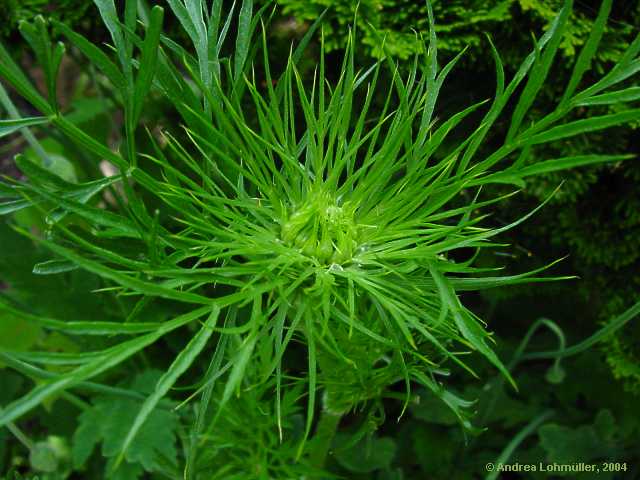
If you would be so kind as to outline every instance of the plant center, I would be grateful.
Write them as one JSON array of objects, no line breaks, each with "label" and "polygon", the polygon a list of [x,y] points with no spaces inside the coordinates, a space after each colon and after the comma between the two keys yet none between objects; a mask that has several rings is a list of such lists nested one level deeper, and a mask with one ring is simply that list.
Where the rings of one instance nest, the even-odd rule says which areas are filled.
[{"label": "plant center", "polygon": [[287,217],[281,224],[281,238],[286,244],[299,250],[304,254],[315,259],[321,264],[328,265],[345,263],[351,260],[354,252],[358,246],[360,229],[355,221],[354,207],[346,203],[340,205],[329,193],[322,191],[318,191],[309,195],[305,202],[290,209]]}]

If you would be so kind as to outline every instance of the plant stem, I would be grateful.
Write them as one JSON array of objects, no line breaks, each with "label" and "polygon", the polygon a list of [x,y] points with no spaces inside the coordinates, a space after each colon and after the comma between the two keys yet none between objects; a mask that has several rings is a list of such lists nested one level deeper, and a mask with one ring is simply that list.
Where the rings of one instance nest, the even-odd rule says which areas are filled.
[{"label": "plant stem", "polygon": [[310,453],[310,460],[312,465],[318,468],[324,467],[325,462],[342,416],[342,413],[334,413],[324,408],[321,414],[313,440],[313,449]]},{"label": "plant stem", "polygon": [[[34,445],[33,441],[13,422],[6,423],[7,428],[21,444],[30,451],[33,449]],[[0,412],[2,412],[2,407],[0,407]]]}]

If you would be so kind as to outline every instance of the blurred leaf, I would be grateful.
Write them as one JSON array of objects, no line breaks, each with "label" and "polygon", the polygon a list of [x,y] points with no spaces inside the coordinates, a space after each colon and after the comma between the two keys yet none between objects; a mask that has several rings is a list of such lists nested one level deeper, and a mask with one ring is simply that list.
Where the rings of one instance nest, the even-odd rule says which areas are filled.
[{"label": "blurred leaf", "polygon": [[354,445],[347,448],[341,448],[341,445],[348,445],[351,440],[351,436],[344,434],[340,434],[336,436],[334,448],[335,458],[343,467],[352,472],[359,473],[369,473],[373,471],[390,467],[392,461],[395,455],[397,447],[393,439],[386,437],[367,436]]},{"label": "blurred leaf", "polygon": [[28,350],[31,346],[35,344],[42,335],[42,331],[40,327],[25,319],[13,314],[4,311],[0,311],[0,349],[6,349],[16,351]]},{"label": "blurred leaf", "polygon": [[617,430],[614,418],[609,410],[601,410],[596,417],[593,425],[585,425],[575,428],[567,427],[554,423],[544,425],[538,429],[541,444],[547,453],[546,460],[550,462],[555,462],[561,464],[567,464],[577,462],[585,462],[600,459],[610,461],[616,460],[618,452],[615,441]]},{"label": "blurred leaf", "polygon": [[57,470],[58,466],[58,460],[55,452],[47,442],[38,442],[30,452],[29,460],[32,468],[37,471],[48,472],[53,472]]},{"label": "blurred leaf", "polygon": [[451,409],[439,398],[430,392],[425,391],[420,393],[418,402],[411,405],[410,410],[415,417],[428,423],[451,426],[457,424],[458,422],[457,418]]},{"label": "blurred leaf", "polygon": [[[483,423],[481,427],[491,426],[491,424],[499,424],[503,427],[511,428],[525,423],[539,412],[541,407],[537,398],[532,396],[525,400],[524,398],[510,394],[511,390],[508,391],[502,379],[498,377],[488,383],[482,388],[466,388],[465,395],[469,397],[478,399],[478,418],[482,419]],[[517,380],[522,382],[522,374]]]},{"label": "blurred leaf", "polygon": [[[31,468],[38,472],[43,472],[48,473],[57,472],[54,478],[66,478],[66,474],[62,473],[63,467],[68,464],[70,454],[66,439],[58,436],[48,436],[46,441],[37,442],[30,451],[29,457],[29,461]],[[47,476],[43,478],[51,478]]]},{"label": "blurred leaf", "polygon": [[49,157],[51,159],[51,163],[45,167],[54,174],[66,181],[70,183],[77,183],[78,179],[74,165],[66,158],[60,155],[50,154]]},{"label": "blurred leaf", "polygon": [[428,474],[436,478],[442,478],[451,467],[456,455],[456,449],[457,441],[450,435],[451,431],[447,431],[441,428],[430,426],[421,425],[419,428],[415,428],[412,432],[411,439],[413,445],[412,452],[416,460]]},{"label": "blurred leaf", "polygon": [[18,394],[22,388],[25,382],[24,378],[13,371],[0,369],[0,382],[3,387],[0,391],[0,405],[2,405],[11,402]]},{"label": "blurred leaf", "polygon": [[[79,425],[73,437],[72,455],[74,465],[78,468],[84,465],[97,445],[102,444],[101,451],[103,456],[113,458],[117,456],[128,433],[142,405],[139,401],[117,397],[103,396],[94,399],[90,408],[82,413],[79,418]],[[173,463],[177,463],[176,432],[179,423],[174,411],[154,409],[147,417],[126,451],[125,460],[131,464],[140,464],[147,470],[157,470],[162,457]],[[161,376],[163,372],[150,370],[136,376],[133,382],[132,389],[139,392],[146,393],[153,390],[155,384]],[[137,478],[143,471],[125,463],[120,466],[122,478]],[[129,476],[124,476],[127,471]]]}]

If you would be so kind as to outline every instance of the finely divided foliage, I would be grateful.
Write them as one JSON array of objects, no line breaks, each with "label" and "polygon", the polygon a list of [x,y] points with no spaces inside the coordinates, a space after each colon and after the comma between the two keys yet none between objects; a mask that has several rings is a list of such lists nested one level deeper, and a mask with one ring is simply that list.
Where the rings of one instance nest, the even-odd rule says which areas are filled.
[{"label": "finely divided foliage", "polygon": [[[421,384],[446,402],[466,428],[471,428],[468,403],[447,390],[441,380],[452,362],[473,374],[473,365],[462,356],[476,350],[514,383],[495,352],[486,326],[460,301],[459,292],[558,278],[538,277],[545,268],[513,276],[493,276],[475,265],[476,256],[458,254],[496,246],[494,237],[526,220],[534,212],[507,225],[493,228],[480,211],[505,197],[483,198],[481,186],[497,182],[523,187],[528,176],[602,162],[614,162],[632,158],[623,152],[552,159],[528,165],[527,154],[538,145],[638,120],[640,91],[623,83],[640,72],[640,35],[628,48],[617,64],[597,82],[584,86],[583,77],[598,46],[612,2],[604,0],[589,40],[580,54],[560,105],[540,119],[526,116],[549,75],[572,6],[569,0],[509,82],[497,51],[491,44],[497,79],[494,100],[473,105],[444,120],[435,116],[438,93],[462,53],[440,69],[432,12],[427,46],[406,74],[389,56],[362,70],[353,63],[358,34],[352,32],[337,81],[327,81],[322,52],[312,84],[306,85],[296,66],[308,42],[320,30],[321,17],[289,54],[285,70],[276,77],[269,67],[267,41],[268,19],[247,0],[235,11],[223,12],[222,0],[166,0],[193,45],[183,46],[162,34],[164,10],[157,5],[147,12],[136,0],[126,0],[124,13],[117,11],[112,0],[94,0],[113,41],[111,47],[96,46],[61,23],[52,25],[113,87],[124,114],[122,146],[115,151],[84,132],[59,110],[55,95],[57,72],[65,47],[51,44],[47,23],[41,18],[21,28],[44,72],[48,95],[43,97],[0,45],[0,77],[43,115],[22,119],[5,94],[2,101],[11,118],[0,121],[0,136],[52,125],[99,163],[105,159],[120,170],[115,176],[74,183],[50,173],[46,151],[40,164],[18,155],[16,162],[28,181],[5,180],[0,186],[1,214],[35,206],[45,217],[48,230],[43,236],[20,230],[51,251],[55,258],[34,268],[38,274],[57,274],[78,267],[97,274],[114,292],[139,299],[131,316],[157,297],[186,304],[186,312],[166,322],[70,322],[30,315],[2,296],[0,308],[24,315],[41,326],[71,335],[110,335],[121,340],[108,348],[74,355],[2,352],[3,362],[27,372],[31,363],[68,365],[0,411],[0,424],[8,425],[53,395],[83,384],[135,355],[173,330],[200,323],[196,332],[147,397],[120,448],[120,461],[146,420],[189,367],[200,362],[207,345],[217,345],[197,395],[201,396],[187,449],[186,478],[197,477],[197,456],[212,426],[233,396],[255,387],[274,389],[274,427],[282,439],[282,393],[295,380],[283,367],[283,357],[294,342],[306,345],[308,363],[302,375],[308,386],[306,423],[298,445],[298,458],[312,429],[318,389],[324,389],[323,410],[339,416],[392,384],[404,381],[408,402],[411,385]],[[148,136],[140,127],[148,97],[163,97],[175,107],[181,123]],[[508,104],[513,108],[506,137],[500,147],[491,151],[485,141]],[[445,140],[460,123],[483,111],[482,119],[464,141],[451,147]],[[575,108],[620,103],[617,113],[563,121]],[[323,362],[346,372],[358,371],[360,385],[377,385],[369,389],[332,383],[335,372],[323,372]],[[373,111],[383,70],[392,81],[380,110]],[[356,355],[353,344],[364,346],[369,355]],[[234,54],[223,55],[230,44]]]}]

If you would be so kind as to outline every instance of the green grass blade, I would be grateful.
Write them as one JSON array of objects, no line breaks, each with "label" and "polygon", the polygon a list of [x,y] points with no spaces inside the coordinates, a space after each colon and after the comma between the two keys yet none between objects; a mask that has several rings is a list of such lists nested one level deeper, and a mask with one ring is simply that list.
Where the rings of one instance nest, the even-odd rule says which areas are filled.
[{"label": "green grass blade", "polygon": [[117,365],[154,342],[167,333],[195,320],[210,311],[211,306],[206,306],[180,316],[164,324],[154,332],[123,343],[112,349],[110,353],[97,358],[67,374],[61,375],[52,380],[37,386],[27,394],[11,403],[0,414],[0,426],[4,426],[8,423],[14,421],[26,413],[39,405],[48,398],[61,391],[73,387],[86,380],[92,378]]},{"label": "green grass blade", "polygon": [[54,110],[47,100],[40,95],[15,62],[2,43],[0,43],[0,77],[3,77],[18,93],[35,107],[39,111],[45,115],[49,115],[53,114]]},{"label": "green grass blade", "polygon": [[126,58],[132,58],[133,54],[134,42],[128,32],[135,32],[136,24],[138,13],[138,0],[125,0],[124,11],[124,24],[120,26],[124,26],[124,39],[126,50]]},{"label": "green grass blade", "polygon": [[[553,22],[537,44],[535,46],[534,51],[529,54],[522,63],[513,78],[507,86],[502,95],[496,95],[492,104],[477,130],[472,134],[470,142],[464,153],[457,170],[457,175],[462,176],[467,169],[472,159],[480,147],[486,136],[497,119],[520,84],[527,76],[530,72],[532,66],[538,58],[540,50],[547,44],[554,35],[558,27],[559,17],[556,17]],[[502,63],[496,52],[492,52],[496,63],[498,80],[497,91],[500,90],[501,78],[503,71]]]},{"label": "green grass blade", "polygon": [[57,29],[77,48],[91,61],[91,63],[101,71],[113,85],[116,90],[121,92],[125,90],[126,86],[126,81],[121,71],[102,50],[84,37],[73,31],[66,25],[60,22],[54,22]]},{"label": "green grass blade", "polygon": [[213,304],[213,299],[186,291],[182,291],[170,288],[154,283],[146,281],[127,275],[100,263],[89,259],[82,255],[46,239],[39,239],[27,232],[16,227],[16,230],[31,238],[40,242],[46,247],[55,253],[77,264],[81,267],[96,274],[114,281],[124,287],[129,288],[141,294],[155,296],[177,300],[182,302],[194,304],[209,305]]},{"label": "green grass blade", "polygon": [[523,140],[524,144],[532,145],[551,142],[566,138],[591,132],[601,130],[640,119],[640,109],[632,109],[623,112],[577,120],[550,129],[544,132],[534,135]]},{"label": "green grass blade", "polygon": [[64,321],[32,314],[12,306],[0,296],[0,311],[6,311],[18,317],[48,329],[56,331],[60,331],[70,335],[93,335],[97,336],[112,335],[131,335],[152,332],[159,328],[163,324],[152,322],[126,323],[94,321]]},{"label": "green grass blade", "polygon": [[177,18],[180,24],[194,44],[195,45],[200,41],[199,31],[202,27],[199,23],[196,27],[185,6],[181,0],[167,0],[168,3],[173,13]]},{"label": "green grass blade", "polygon": [[114,43],[115,48],[128,86],[132,84],[132,68],[130,60],[131,55],[123,34],[120,24],[118,15],[113,0],[93,0],[97,7],[101,17],[105,25],[109,31]]},{"label": "green grass blade", "polygon": [[48,193],[45,189],[35,187],[30,187],[43,198],[50,201],[58,207],[81,216],[94,225],[111,228],[113,232],[120,236],[135,238],[140,238],[140,234],[134,223],[127,217],[122,216],[104,209],[87,205],[64,197],[53,193]]},{"label": "green grass blade", "polygon": [[239,13],[238,20],[237,33],[234,56],[234,79],[236,83],[238,82],[245,69],[245,63],[247,59],[251,41],[251,24],[253,9],[253,0],[243,0]]},{"label": "green grass blade", "polygon": [[[203,378],[203,384],[193,395],[199,394],[202,390],[202,396],[197,409],[195,421],[193,427],[189,433],[190,437],[190,444],[185,466],[185,480],[192,480],[195,475],[196,461],[201,432],[204,430],[207,417],[207,413],[213,396],[216,381],[224,372],[221,366],[230,336],[222,334],[219,338],[213,357]],[[237,312],[236,308],[232,307],[228,309],[223,328],[227,326],[227,324],[234,325]]]},{"label": "green grass blade", "polygon": [[636,58],[640,52],[640,34],[638,34],[634,40],[625,51],[622,56],[613,68],[602,78],[594,84],[579,93],[574,97],[574,101],[578,102],[586,99],[591,96],[609,88],[614,85],[621,82],[637,73],[640,69],[640,58]]},{"label": "green grass blade", "polygon": [[[52,380],[60,377],[62,375],[36,367],[20,360],[0,350],[0,361],[7,366],[24,375],[35,380]],[[145,396],[137,392],[121,388],[104,385],[93,382],[78,382],[77,387],[81,389],[108,395],[112,395],[125,397],[143,401]],[[163,408],[173,408],[166,405],[162,405]]]},{"label": "green grass blade", "polygon": [[587,40],[579,55],[560,103],[564,104],[572,97],[583,76],[590,68],[591,62],[595,55],[602,37],[611,8],[613,0],[603,0],[601,4],[597,17],[592,26]]},{"label": "green grass blade", "polygon": [[572,0],[565,0],[563,7],[557,17],[553,33],[547,45],[538,61],[534,64],[526,84],[513,113],[509,129],[506,138],[506,142],[510,142],[517,134],[521,124],[543,85],[547,77],[561,41],[570,12],[571,12]]},{"label": "green grass blade", "polygon": [[[325,9],[314,21],[309,27],[291,55],[291,61],[294,65],[299,63],[305,51],[312,39],[315,33],[321,26],[328,9]],[[283,95],[285,95],[285,84],[286,72],[279,78],[277,82],[275,91],[278,102],[282,102]]]},{"label": "green grass blade", "polygon": [[536,175],[558,171],[574,169],[580,167],[602,163],[607,163],[618,162],[638,157],[634,154],[627,154],[625,155],[582,155],[549,160],[544,161],[533,164],[518,170],[517,175],[523,178],[529,176]]},{"label": "green grass blade", "polygon": [[640,87],[632,87],[625,89],[611,92],[599,95],[595,95],[583,100],[577,102],[576,105],[581,106],[607,105],[619,103],[633,102],[639,100],[640,100]]},{"label": "green grass blade", "polygon": [[492,349],[488,346],[485,340],[488,334],[469,314],[460,303],[454,290],[450,283],[439,270],[437,266],[430,262],[429,265],[429,270],[441,296],[442,302],[447,305],[453,317],[458,328],[465,339],[476,349],[490,361],[505,377],[516,389],[516,385],[511,375]]},{"label": "green grass blade", "polygon": [[309,311],[306,311],[305,320],[305,326],[307,343],[308,363],[308,388],[307,415],[304,433],[297,450],[296,459],[300,458],[304,450],[305,445],[310,433],[314,418],[317,380],[317,365],[315,341],[314,337],[315,333],[315,329],[313,325],[314,319]]},{"label": "green grass blade", "polygon": [[564,259],[560,259],[554,261],[547,265],[521,274],[506,276],[469,278],[451,278],[450,282],[455,291],[473,291],[519,284],[524,283],[530,283],[567,280],[577,278],[574,276],[550,277],[535,277],[535,275],[552,267]]},{"label": "green grass blade", "polygon": [[254,349],[258,337],[257,324],[254,327],[240,347],[233,359],[233,366],[226,383],[215,417],[216,419],[222,412],[225,405],[227,404],[234,392],[240,385],[243,379]]},{"label": "green grass blade", "polygon": [[10,135],[16,132],[25,127],[40,125],[47,123],[49,123],[49,119],[45,117],[27,117],[29,118],[12,119],[8,119],[0,120],[0,138]]},{"label": "green grass blade", "polygon": [[[42,161],[46,165],[50,165],[52,161],[49,156],[40,143],[29,129],[30,128],[26,128],[20,130],[21,134],[32,148],[36,154]],[[21,115],[13,102],[9,97],[8,93],[0,81],[0,103],[11,119],[16,120],[21,120]]]},{"label": "green grass blade", "polygon": [[437,37],[435,29],[435,22],[431,2],[426,0],[428,18],[429,40],[425,59],[424,72],[426,79],[426,97],[425,106],[421,116],[418,141],[419,147],[423,144],[426,138],[434,108],[438,96],[437,77],[436,79],[438,69],[437,60]]},{"label": "green grass blade", "polygon": [[160,37],[164,14],[164,10],[158,6],[154,6],[150,14],[150,20],[142,47],[142,54],[138,74],[135,82],[134,95],[133,118],[133,123],[137,124],[146,97],[149,92],[156,69]]},{"label": "green grass blade", "polygon": [[44,18],[40,14],[34,19],[33,24],[22,21],[20,22],[19,29],[24,38],[30,45],[36,56],[37,61],[42,68],[49,97],[49,102],[57,112],[56,90],[57,75],[60,62],[64,53],[64,45],[58,44],[53,49]]},{"label": "green grass blade", "polygon": [[558,171],[563,171],[601,163],[615,163],[635,158],[637,156],[633,154],[627,154],[625,155],[582,155],[542,161],[523,167],[519,167],[509,168],[503,171],[478,178],[469,182],[468,186],[481,185],[492,183],[498,183],[515,184],[522,188],[525,186],[524,178],[536,175]]},{"label": "green grass blade", "polygon": [[100,359],[104,358],[104,352],[100,351],[89,351],[81,353],[53,352],[25,352],[5,350],[6,353],[21,361],[44,365],[48,367],[57,366],[63,366],[84,365],[96,359]]}]

